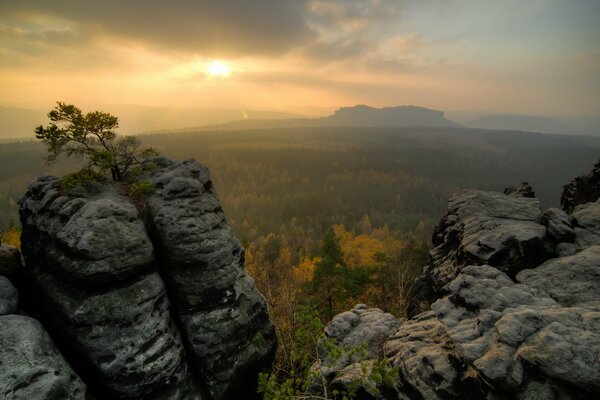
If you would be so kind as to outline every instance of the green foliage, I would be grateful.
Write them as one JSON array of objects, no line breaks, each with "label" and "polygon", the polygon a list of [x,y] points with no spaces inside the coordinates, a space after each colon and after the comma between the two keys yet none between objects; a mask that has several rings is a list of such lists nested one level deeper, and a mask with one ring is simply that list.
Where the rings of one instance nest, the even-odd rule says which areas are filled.
[{"label": "green foliage", "polygon": [[140,198],[144,196],[150,195],[154,193],[156,189],[155,185],[153,182],[146,180],[141,180],[143,181],[134,182],[129,185],[129,196],[133,198]]},{"label": "green foliage", "polygon": [[60,188],[65,191],[69,191],[78,187],[85,187],[85,185],[91,182],[103,182],[106,178],[105,176],[89,168],[86,168],[74,173],[67,174],[62,177],[59,182]]},{"label": "green foliage", "polygon": [[[382,386],[395,386],[399,369],[395,367],[389,367],[387,359],[368,360],[367,343],[362,344],[353,348],[338,345],[334,340],[323,336],[323,327],[315,307],[309,304],[303,304],[298,307],[296,314],[298,325],[296,337],[292,351],[295,367],[286,374],[269,373],[260,373],[258,383],[258,392],[262,394],[263,400],[330,399],[358,399],[360,390],[365,390],[372,394],[377,394]],[[334,365],[343,358],[351,363],[359,363],[361,368],[355,380],[343,390],[329,390],[327,379],[321,368],[322,363]]]},{"label": "green foliage", "polygon": [[67,158],[83,159],[87,160],[87,165],[84,169],[93,170],[100,174],[110,173],[113,180],[120,181],[124,179],[132,166],[141,164],[144,160],[158,154],[153,148],[140,149],[141,143],[137,137],[129,136],[118,138],[114,131],[118,126],[118,118],[110,114],[98,111],[83,114],[81,110],[73,105],[57,102],[56,108],[48,113],[50,123],[47,127],[39,126],[35,129],[35,137],[46,144],[48,153],[46,160],[54,163],[61,154],[65,154]]}]

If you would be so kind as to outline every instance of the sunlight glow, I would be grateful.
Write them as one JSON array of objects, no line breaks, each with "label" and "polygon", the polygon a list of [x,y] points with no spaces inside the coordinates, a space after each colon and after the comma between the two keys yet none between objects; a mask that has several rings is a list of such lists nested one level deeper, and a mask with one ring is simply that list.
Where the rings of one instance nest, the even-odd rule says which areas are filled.
[{"label": "sunlight glow", "polygon": [[208,75],[212,77],[224,77],[230,74],[231,70],[229,66],[218,60],[215,60],[209,65],[208,70]]}]

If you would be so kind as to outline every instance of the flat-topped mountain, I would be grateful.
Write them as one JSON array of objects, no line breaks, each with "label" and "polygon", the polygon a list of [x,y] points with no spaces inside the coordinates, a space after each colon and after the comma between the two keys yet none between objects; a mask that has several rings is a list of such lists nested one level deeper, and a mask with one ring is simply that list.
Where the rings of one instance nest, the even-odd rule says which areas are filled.
[{"label": "flat-topped mountain", "polygon": [[444,117],[444,112],[415,106],[400,106],[376,108],[365,105],[357,105],[352,107],[342,107],[329,116],[317,118],[269,119],[250,119],[230,122],[223,124],[204,126],[186,130],[233,130],[256,129],[268,129],[302,127],[340,127],[344,126],[361,127],[459,127],[460,125]]},{"label": "flat-topped mountain", "polygon": [[455,127],[460,125],[443,117],[445,112],[414,106],[399,106],[393,107],[375,108],[365,105],[357,105],[353,107],[344,107],[339,109],[331,116],[320,119],[323,124],[336,126],[340,125],[355,126],[421,126],[444,127]]}]

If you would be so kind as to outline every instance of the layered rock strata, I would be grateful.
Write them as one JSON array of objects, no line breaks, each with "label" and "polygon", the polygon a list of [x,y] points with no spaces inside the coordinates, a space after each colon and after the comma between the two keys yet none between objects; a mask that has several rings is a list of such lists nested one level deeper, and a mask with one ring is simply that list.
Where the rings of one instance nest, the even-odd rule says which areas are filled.
[{"label": "layered rock strata", "polygon": [[165,159],[157,159],[153,165],[156,169],[144,178],[155,183],[156,192],[145,199],[129,199],[121,186],[107,184],[89,184],[83,189],[68,191],[61,189],[58,178],[44,176],[31,183],[25,196],[21,199],[22,249],[26,265],[25,270],[34,287],[32,303],[41,305],[39,315],[97,398],[124,399],[235,399],[239,392],[253,392],[259,370],[268,366],[273,356],[276,343],[264,300],[244,268],[243,250],[227,223],[212,185],[207,168],[193,160],[178,163]]}]

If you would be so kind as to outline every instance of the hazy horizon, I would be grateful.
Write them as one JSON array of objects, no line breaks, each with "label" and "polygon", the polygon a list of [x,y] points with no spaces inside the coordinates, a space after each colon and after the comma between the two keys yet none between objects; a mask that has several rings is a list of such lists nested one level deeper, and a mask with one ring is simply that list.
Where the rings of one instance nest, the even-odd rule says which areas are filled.
[{"label": "hazy horizon", "polygon": [[0,105],[48,111],[57,100],[73,103],[87,110],[122,104],[157,107],[241,110],[262,110],[301,115],[325,115],[336,108],[364,103],[375,107],[415,105],[452,113],[600,117],[600,65],[599,28],[600,2],[588,0],[572,2],[541,0],[528,2],[452,1],[448,2],[376,0],[362,1],[317,0],[196,2],[185,0],[163,2],[8,1],[0,3]]}]

